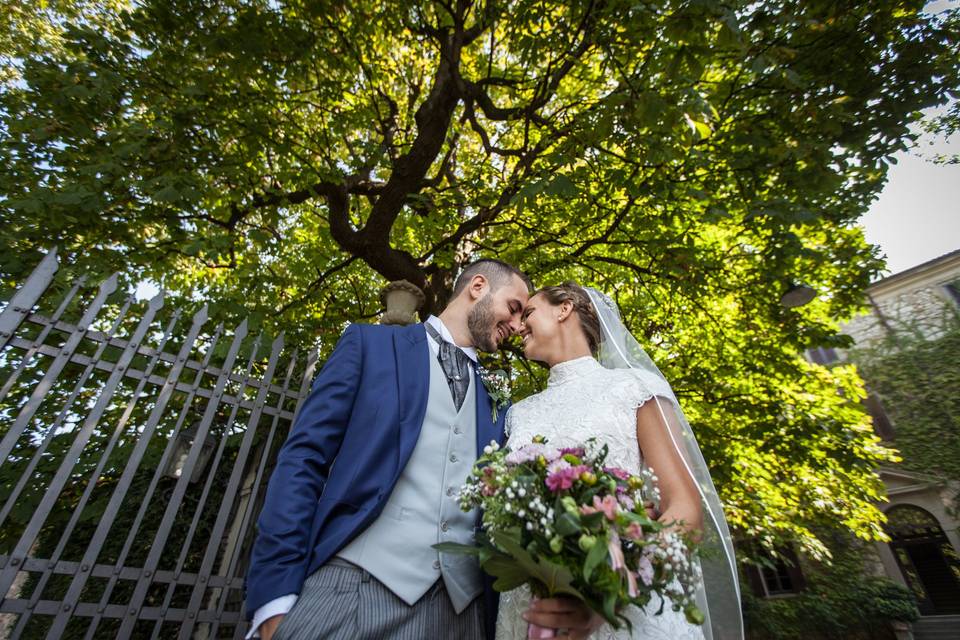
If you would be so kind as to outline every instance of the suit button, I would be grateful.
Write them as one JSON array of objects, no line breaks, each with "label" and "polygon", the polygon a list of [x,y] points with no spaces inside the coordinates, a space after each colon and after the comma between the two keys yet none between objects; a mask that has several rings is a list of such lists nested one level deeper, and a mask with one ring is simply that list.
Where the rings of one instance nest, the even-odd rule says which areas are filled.
[{"label": "suit button", "polygon": [[445,532],[448,531],[449,527],[447,522],[446,521],[442,521],[440,525],[441,530]]},{"label": "suit button", "polygon": [[459,460],[455,454],[451,454],[450,458],[450,462],[455,463]]},{"label": "suit button", "polygon": [[459,427],[455,427],[454,429],[454,433],[458,435],[459,435],[463,432],[462,431]]},{"label": "suit button", "polygon": [[455,490],[454,487],[448,487],[446,491],[446,495],[448,496],[452,496],[455,494]]},{"label": "suit button", "polygon": [[436,560],[433,562],[433,566],[434,570],[440,570],[441,565],[439,560]]}]

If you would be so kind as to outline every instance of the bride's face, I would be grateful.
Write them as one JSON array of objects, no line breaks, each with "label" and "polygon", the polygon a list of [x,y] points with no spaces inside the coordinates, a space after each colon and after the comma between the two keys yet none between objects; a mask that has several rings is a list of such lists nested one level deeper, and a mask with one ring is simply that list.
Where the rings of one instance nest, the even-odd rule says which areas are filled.
[{"label": "bride's face", "polygon": [[561,310],[560,306],[549,303],[543,295],[538,294],[533,296],[527,301],[522,314],[519,334],[521,338],[525,357],[529,359],[544,362],[549,362],[551,353],[555,350],[558,342],[560,327],[559,317]]}]

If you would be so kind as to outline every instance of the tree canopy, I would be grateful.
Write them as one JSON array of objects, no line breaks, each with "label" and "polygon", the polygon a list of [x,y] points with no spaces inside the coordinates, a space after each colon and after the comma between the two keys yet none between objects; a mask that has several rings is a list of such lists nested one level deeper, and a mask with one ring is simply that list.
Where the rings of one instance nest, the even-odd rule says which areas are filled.
[{"label": "tree canopy", "polygon": [[[245,317],[305,341],[320,337],[326,351],[346,321],[373,320],[380,311],[378,290],[387,280],[406,279],[425,290],[425,314],[442,306],[460,266],[478,256],[498,257],[523,267],[539,284],[573,278],[614,294],[631,326],[682,396],[736,528],[769,542],[796,539],[815,552],[824,550],[814,529],[840,525],[868,538],[879,534],[875,465],[890,458],[855,402],[864,392],[853,368],[824,369],[798,356],[812,345],[837,344],[837,322],[858,310],[863,290],[882,264],[855,224],[884,183],[888,157],[911,142],[908,128],[923,108],[944,103],[958,87],[956,11],[929,17],[917,1],[772,0],[763,2],[486,0],[343,2],[146,0],[130,5],[62,1],[6,20],[0,53],[7,66],[0,98],[0,273],[6,285],[20,280],[41,251],[57,243],[75,269],[99,274],[118,269],[156,282],[189,301],[210,300],[219,319]],[[795,281],[815,287],[820,296],[802,309],[784,310],[778,298]],[[535,388],[540,372],[517,380],[520,391]]]}]

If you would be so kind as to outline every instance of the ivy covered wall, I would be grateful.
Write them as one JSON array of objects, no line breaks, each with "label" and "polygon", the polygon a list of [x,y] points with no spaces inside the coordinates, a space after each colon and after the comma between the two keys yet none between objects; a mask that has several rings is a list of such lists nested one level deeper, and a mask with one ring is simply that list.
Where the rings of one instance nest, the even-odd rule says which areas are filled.
[{"label": "ivy covered wall", "polygon": [[942,476],[949,481],[960,482],[960,315],[953,309],[945,308],[939,337],[930,341],[919,331],[912,330],[910,323],[901,323],[884,338],[868,347],[851,350],[850,359],[856,362],[869,390],[878,398],[894,429],[894,444],[902,455],[902,469]]}]

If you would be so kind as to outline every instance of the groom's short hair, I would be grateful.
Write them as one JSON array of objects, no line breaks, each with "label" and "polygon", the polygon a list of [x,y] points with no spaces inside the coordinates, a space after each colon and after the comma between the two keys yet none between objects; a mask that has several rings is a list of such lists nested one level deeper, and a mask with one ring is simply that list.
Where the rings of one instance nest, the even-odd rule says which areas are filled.
[{"label": "groom's short hair", "polygon": [[531,279],[524,273],[514,266],[500,260],[489,258],[484,258],[475,261],[466,266],[456,279],[453,292],[451,298],[456,298],[467,286],[473,277],[479,274],[485,276],[489,283],[492,292],[507,284],[513,276],[519,277],[526,285],[530,292],[534,289]]}]

